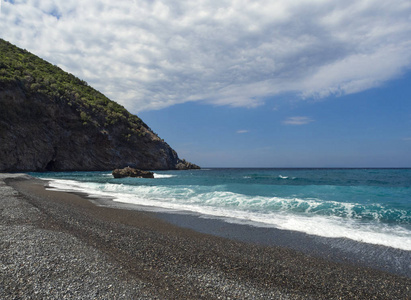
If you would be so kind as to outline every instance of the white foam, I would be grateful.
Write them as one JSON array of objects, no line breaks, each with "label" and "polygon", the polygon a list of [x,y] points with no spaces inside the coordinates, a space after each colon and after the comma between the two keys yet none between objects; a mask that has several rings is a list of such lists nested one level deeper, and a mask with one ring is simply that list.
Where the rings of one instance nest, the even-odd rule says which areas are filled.
[{"label": "white foam", "polygon": [[[65,191],[75,191],[87,193],[96,196],[110,197],[119,202],[132,204],[152,209],[156,208],[200,214],[210,218],[222,218],[228,222],[252,225],[262,227],[272,227],[280,229],[297,231],[320,236],[334,238],[346,238],[367,243],[383,245],[400,249],[411,251],[411,231],[399,226],[389,226],[376,222],[364,222],[349,217],[353,210],[354,205],[350,203],[327,202],[327,204],[334,205],[345,212],[348,218],[310,213],[325,203],[316,199],[300,199],[296,198],[290,199],[275,197],[255,197],[218,190],[219,186],[214,187],[215,191],[210,191],[210,187],[186,186],[176,187],[139,185],[135,186],[121,184],[80,182],[69,180],[51,180],[49,184],[50,188]],[[261,207],[275,207],[276,209],[269,212]],[[296,208],[301,208],[301,214],[292,210]]]},{"label": "white foam", "polygon": [[71,180],[54,180],[47,178],[40,178],[48,181],[48,185],[47,190],[55,190],[69,192],[78,192],[78,191],[82,192],[86,192],[84,185],[80,182],[75,181]]},{"label": "white foam", "polygon": [[154,178],[170,178],[175,177],[178,175],[166,174],[162,174],[154,173]]}]

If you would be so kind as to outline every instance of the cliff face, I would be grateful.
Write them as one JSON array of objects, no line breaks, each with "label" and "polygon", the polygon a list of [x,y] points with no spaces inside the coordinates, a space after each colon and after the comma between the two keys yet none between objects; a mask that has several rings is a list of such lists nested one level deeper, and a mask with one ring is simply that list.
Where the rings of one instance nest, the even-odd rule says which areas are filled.
[{"label": "cliff face", "polygon": [[[12,52],[22,52],[31,62],[31,68],[16,68],[16,62],[10,58],[13,54],[3,55],[7,51],[2,48],[3,61],[0,60],[0,171],[40,171],[109,170],[128,166],[143,169],[177,169],[198,168],[197,166],[179,159],[177,153],[166,143],[150,130],[148,126],[137,117],[127,112],[123,107],[109,100],[80,80],[47,63],[27,52],[0,40],[0,46],[6,46]],[[52,79],[44,80],[44,74],[51,74]],[[60,78],[70,78],[70,85]]]}]

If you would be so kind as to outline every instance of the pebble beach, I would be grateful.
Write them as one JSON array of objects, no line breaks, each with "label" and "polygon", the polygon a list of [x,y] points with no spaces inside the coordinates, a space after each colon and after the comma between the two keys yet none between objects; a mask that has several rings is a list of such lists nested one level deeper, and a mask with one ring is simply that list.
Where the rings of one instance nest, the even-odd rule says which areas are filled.
[{"label": "pebble beach", "polygon": [[0,174],[0,299],[7,299],[411,299],[411,278],[352,264],[339,263],[301,253],[287,248],[259,245],[197,232],[190,229],[178,227],[156,217],[154,213],[98,206],[81,195],[69,193],[45,190],[47,182],[22,174]]}]

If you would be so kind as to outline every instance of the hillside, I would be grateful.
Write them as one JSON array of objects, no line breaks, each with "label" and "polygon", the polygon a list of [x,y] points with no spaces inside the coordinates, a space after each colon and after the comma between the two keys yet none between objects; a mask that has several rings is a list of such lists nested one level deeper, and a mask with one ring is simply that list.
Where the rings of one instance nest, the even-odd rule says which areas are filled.
[{"label": "hillside", "polygon": [[83,81],[36,56],[5,41],[0,38],[0,171],[43,171],[108,170],[127,166],[145,169],[178,169],[197,168],[197,166],[180,159],[175,151],[161,139],[138,117],[130,113],[122,106],[106,97]]}]

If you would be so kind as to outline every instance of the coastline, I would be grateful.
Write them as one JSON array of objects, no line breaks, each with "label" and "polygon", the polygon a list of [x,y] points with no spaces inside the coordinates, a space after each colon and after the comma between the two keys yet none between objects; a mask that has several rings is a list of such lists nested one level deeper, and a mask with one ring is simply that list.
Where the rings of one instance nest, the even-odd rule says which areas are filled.
[{"label": "coastline", "polygon": [[325,258],[330,261],[351,264],[380,270],[398,275],[407,277],[411,279],[411,251],[381,245],[365,243],[345,238],[332,238],[313,235],[302,232],[273,228],[275,227],[260,226],[250,223],[237,223],[232,220],[214,217],[198,214],[192,212],[172,211],[160,208],[135,205],[121,202],[113,201],[109,198],[97,198],[93,195],[78,193],[97,205],[114,208],[150,212],[156,217],[169,223],[198,232],[258,245],[280,247],[292,249],[310,256],[321,258]]},{"label": "coastline", "polygon": [[[222,298],[257,299],[333,299],[337,298],[350,299],[377,298],[406,299],[411,297],[411,279],[356,265],[333,262],[286,248],[245,242],[216,236],[173,225],[154,213],[97,206],[80,195],[65,192],[49,191],[44,188],[45,181],[22,176],[3,174],[0,179],[2,254],[0,297],[7,299],[18,297],[27,298],[33,296],[41,298],[43,292],[51,298],[65,296],[93,298],[206,299]],[[16,275],[21,281],[15,281]]]},{"label": "coastline", "polygon": [[169,213],[158,213],[155,215],[161,219],[181,227],[193,229],[198,232],[209,234],[254,244],[292,249],[310,256],[326,259],[330,261],[343,263],[372,268],[402,276],[407,277],[411,279],[411,251],[403,250],[386,246],[364,243],[345,238],[330,238],[312,235],[307,234],[303,232],[284,230],[271,227],[257,227],[247,224],[230,223],[223,220],[178,213]]}]

